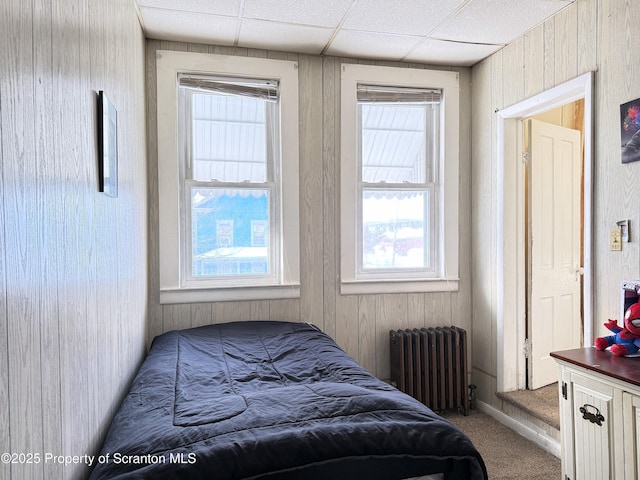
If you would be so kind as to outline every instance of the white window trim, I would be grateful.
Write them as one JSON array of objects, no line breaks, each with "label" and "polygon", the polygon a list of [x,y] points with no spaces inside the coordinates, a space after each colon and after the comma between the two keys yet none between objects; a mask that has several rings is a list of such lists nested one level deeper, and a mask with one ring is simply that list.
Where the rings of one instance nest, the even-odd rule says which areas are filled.
[{"label": "white window trim", "polygon": [[[299,232],[299,181],[298,72],[296,62],[269,59],[170,51],[158,51],[156,55],[157,75],[158,172],[159,204],[159,245],[160,303],[178,303],[296,298],[300,297]],[[278,79],[281,87],[281,155],[282,207],[281,278],[279,283],[270,285],[217,287],[209,285],[198,288],[185,288],[180,277],[180,187],[178,137],[178,97],[177,73],[192,73]]]},{"label": "white window trim", "polygon": [[[341,245],[340,253],[341,271],[341,294],[403,293],[416,292],[458,291],[458,265],[459,229],[458,225],[459,185],[459,72],[348,64],[342,64],[341,73]],[[436,278],[387,279],[375,278],[364,280],[358,279],[356,274],[357,210],[357,130],[357,87],[358,83],[366,83],[401,87],[440,88],[443,92],[444,124],[441,129],[443,154],[439,170],[440,195],[439,226],[439,240],[441,264]]]}]

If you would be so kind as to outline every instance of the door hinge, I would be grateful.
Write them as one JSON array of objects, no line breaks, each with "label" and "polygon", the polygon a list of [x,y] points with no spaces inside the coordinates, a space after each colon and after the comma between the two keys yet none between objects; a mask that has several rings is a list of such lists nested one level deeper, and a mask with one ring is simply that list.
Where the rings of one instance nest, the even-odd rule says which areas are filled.
[{"label": "door hinge", "polygon": [[522,162],[526,165],[528,165],[529,164],[530,156],[528,151],[523,151],[522,154]]},{"label": "door hinge", "polygon": [[526,359],[530,358],[531,354],[531,343],[530,339],[526,339],[523,345],[523,352],[524,356]]},{"label": "door hinge", "polygon": [[567,390],[568,392],[568,387],[566,382],[562,382],[562,395],[565,400],[567,400],[568,396]]}]

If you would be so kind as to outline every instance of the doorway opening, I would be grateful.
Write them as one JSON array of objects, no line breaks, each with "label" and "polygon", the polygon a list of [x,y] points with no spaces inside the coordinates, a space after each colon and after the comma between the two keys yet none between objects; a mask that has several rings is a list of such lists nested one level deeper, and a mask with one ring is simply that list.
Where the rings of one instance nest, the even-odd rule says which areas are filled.
[{"label": "doorway opening", "polygon": [[498,209],[497,236],[503,240],[497,251],[498,293],[497,318],[497,392],[509,392],[527,389],[527,362],[522,352],[526,348],[529,287],[528,251],[526,170],[522,155],[525,151],[524,120],[577,101],[583,100],[583,205],[581,213],[582,232],[582,275],[580,308],[583,320],[581,335],[582,344],[591,345],[593,334],[592,303],[592,264],[591,259],[592,233],[592,189],[593,71],[565,83],[498,112]]}]

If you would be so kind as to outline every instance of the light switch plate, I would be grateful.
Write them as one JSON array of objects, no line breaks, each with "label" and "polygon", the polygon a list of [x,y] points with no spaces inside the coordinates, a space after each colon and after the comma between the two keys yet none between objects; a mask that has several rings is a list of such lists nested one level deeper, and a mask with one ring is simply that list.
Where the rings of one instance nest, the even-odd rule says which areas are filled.
[{"label": "light switch plate", "polygon": [[610,251],[622,251],[622,246],[621,229],[619,228],[612,228],[610,234]]}]

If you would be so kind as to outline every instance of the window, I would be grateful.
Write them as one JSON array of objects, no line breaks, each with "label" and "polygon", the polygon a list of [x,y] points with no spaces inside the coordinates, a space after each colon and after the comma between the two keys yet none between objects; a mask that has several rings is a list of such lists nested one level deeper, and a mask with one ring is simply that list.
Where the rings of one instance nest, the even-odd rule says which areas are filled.
[{"label": "window", "polygon": [[342,68],[341,129],[341,289],[342,293],[377,293],[407,291],[437,291],[457,289],[458,203],[458,73],[447,72],[345,64]]},{"label": "window", "polygon": [[158,148],[160,215],[161,303],[242,299],[287,298],[299,296],[298,222],[298,170],[297,67],[294,62],[253,58],[210,55],[163,51],[158,53]]},{"label": "window", "polygon": [[[277,81],[245,78],[182,74],[178,76],[180,124],[179,147],[184,157],[182,162],[184,175],[181,179],[184,195],[181,215],[185,220],[183,259],[186,280],[190,282],[205,281],[216,286],[244,280],[254,282],[278,277],[277,238],[270,238],[269,232],[278,232],[281,221],[278,208],[272,209],[280,195],[280,186],[275,180],[279,163],[279,85]],[[252,242],[254,222],[261,222],[264,228],[261,245],[257,247]]]}]

